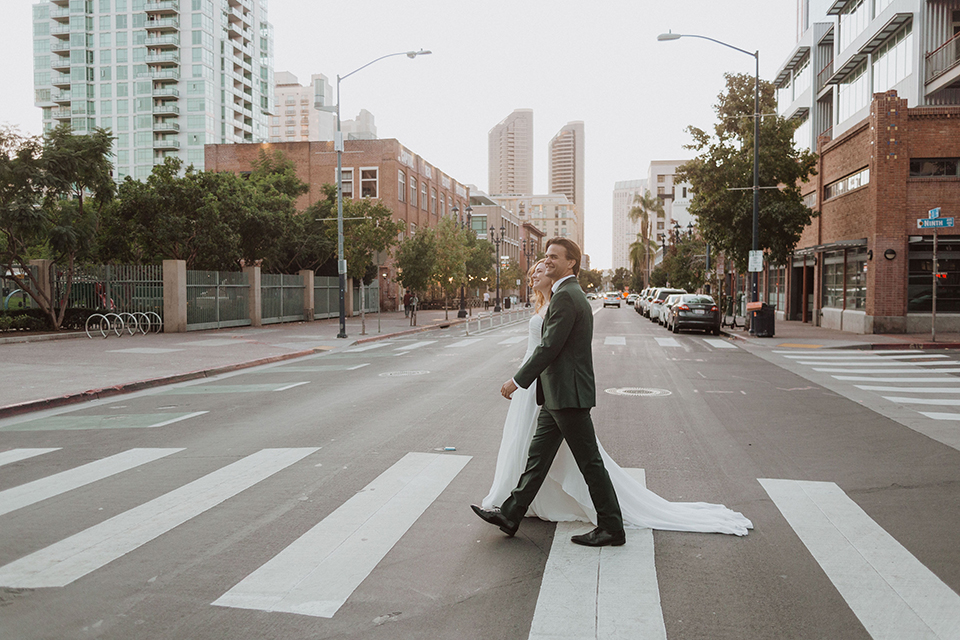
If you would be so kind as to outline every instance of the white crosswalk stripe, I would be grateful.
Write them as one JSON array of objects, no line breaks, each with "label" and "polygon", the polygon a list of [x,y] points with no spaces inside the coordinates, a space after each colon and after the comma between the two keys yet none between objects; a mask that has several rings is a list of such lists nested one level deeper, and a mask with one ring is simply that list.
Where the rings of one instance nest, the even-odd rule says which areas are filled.
[{"label": "white crosswalk stripe", "polygon": [[[586,532],[592,527],[588,523],[558,522],[544,573],[529,636],[530,640],[567,639],[666,639],[654,558],[653,530],[627,530],[627,544],[621,547],[587,548],[571,544],[570,535]],[[626,469],[640,482],[645,482],[643,469]]]},{"label": "white crosswalk stripe", "polygon": [[604,346],[626,346],[626,338],[621,336],[606,336],[604,342]]},{"label": "white crosswalk stripe", "polygon": [[435,343],[437,341],[431,340],[424,341],[419,341],[398,347],[393,350],[397,351],[410,351],[428,345]]},{"label": "white crosswalk stripe", "polygon": [[286,612],[319,617],[332,617],[366,577],[470,460],[469,456],[416,453],[409,453],[313,528],[214,602],[217,606]]},{"label": "white crosswalk stripe", "polygon": [[265,449],[246,457],[186,485],[0,568],[0,586],[14,588],[62,587],[130,552],[314,452],[318,448],[295,448],[291,449]]},{"label": "white crosswalk stripe", "polygon": [[0,452],[0,466],[20,461],[51,452],[59,450],[59,448],[21,448]]},{"label": "white crosswalk stripe", "polygon": [[669,337],[656,337],[655,339],[659,346],[664,347],[681,347],[681,345],[675,338]]},{"label": "white crosswalk stripe", "polygon": [[44,478],[0,492],[0,516],[16,510],[131,469],[183,450],[182,448],[140,448],[133,449]]},{"label": "white crosswalk stripe", "polygon": [[514,336],[516,337],[511,337],[504,340],[498,343],[500,345],[507,345],[516,344],[524,342],[528,339],[527,336]]},{"label": "white crosswalk stripe", "polygon": [[712,347],[722,349],[737,349],[738,347],[731,343],[726,340],[717,338],[704,338],[703,341]]},{"label": "white crosswalk stripe", "polygon": [[452,344],[446,345],[446,348],[460,348],[469,346],[478,342],[482,342],[482,338],[469,338],[458,341]]},{"label": "white crosswalk stripe", "polygon": [[770,479],[759,479],[760,483],[874,640],[928,639],[960,638],[960,596],[949,587],[874,521],[834,483]]}]

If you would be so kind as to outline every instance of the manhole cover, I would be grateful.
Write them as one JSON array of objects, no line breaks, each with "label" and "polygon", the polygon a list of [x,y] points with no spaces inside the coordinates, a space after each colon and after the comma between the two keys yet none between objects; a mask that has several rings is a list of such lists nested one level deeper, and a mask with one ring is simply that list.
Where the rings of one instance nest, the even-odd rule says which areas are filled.
[{"label": "manhole cover", "polygon": [[379,377],[396,377],[415,376],[427,374],[430,372],[428,371],[424,371],[402,371],[388,372],[379,374]]},{"label": "manhole cover", "polygon": [[645,388],[636,388],[627,387],[623,388],[618,388],[606,389],[605,392],[612,395],[642,397],[659,397],[672,395],[671,394],[670,390]]}]

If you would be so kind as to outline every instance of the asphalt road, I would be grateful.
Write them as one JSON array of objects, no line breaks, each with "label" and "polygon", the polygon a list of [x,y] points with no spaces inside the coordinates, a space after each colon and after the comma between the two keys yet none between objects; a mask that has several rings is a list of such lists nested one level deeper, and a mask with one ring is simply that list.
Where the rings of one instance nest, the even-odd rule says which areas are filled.
[{"label": "asphalt road", "polygon": [[[799,349],[747,349],[737,341],[696,334],[671,335],[627,308],[597,310],[594,351],[599,397],[593,415],[601,442],[621,466],[642,471],[648,487],[670,500],[720,502],[749,516],[756,528],[746,537],[668,532],[631,532],[627,546],[600,552],[570,545],[568,535],[590,527],[527,519],[512,540],[469,512],[490,486],[507,405],[497,390],[515,371],[524,352],[526,328],[521,324],[466,338],[453,329],[345,349],[220,377],[0,422],[0,638],[391,638],[663,637],[672,638],[960,638],[960,458],[948,410],[902,400],[960,398],[960,381],[932,382],[943,393],[906,393],[898,383],[843,380],[906,367],[928,376],[932,365],[891,352],[860,365],[867,374],[846,373]],[[960,368],[956,354],[931,354],[941,369]],[[861,388],[894,385],[898,392]]]}]

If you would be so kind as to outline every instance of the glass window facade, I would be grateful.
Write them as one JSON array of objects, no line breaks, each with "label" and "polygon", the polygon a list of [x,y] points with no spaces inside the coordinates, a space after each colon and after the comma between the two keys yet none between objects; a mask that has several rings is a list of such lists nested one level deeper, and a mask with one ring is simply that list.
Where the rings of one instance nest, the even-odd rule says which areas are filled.
[{"label": "glass window facade", "polygon": [[844,250],[825,252],[821,255],[823,263],[821,272],[822,276],[821,297],[821,308],[842,308],[844,299]]},{"label": "glass window facade", "polygon": [[878,49],[873,56],[873,92],[877,93],[886,91],[909,76],[912,71],[913,41],[912,24],[907,24]]},{"label": "glass window facade", "polygon": [[870,75],[866,73],[867,69],[867,62],[865,61],[852,72],[848,78],[839,84],[838,97],[837,124],[851,117],[869,104],[870,96]]},{"label": "glass window facade", "polygon": [[[930,313],[932,309],[933,279],[933,245],[932,236],[917,236],[922,240],[909,243],[908,278],[908,291],[907,312]],[[944,276],[937,281],[937,312],[960,313],[960,244],[945,241],[942,237],[938,243],[937,262],[937,270]]]}]

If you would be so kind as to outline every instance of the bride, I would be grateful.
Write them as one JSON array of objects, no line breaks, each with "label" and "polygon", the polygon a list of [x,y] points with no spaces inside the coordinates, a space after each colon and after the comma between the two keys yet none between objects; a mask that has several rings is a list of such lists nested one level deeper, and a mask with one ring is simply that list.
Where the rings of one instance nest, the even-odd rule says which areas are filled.
[{"label": "bride", "polygon": [[[677,531],[732,534],[743,536],[753,527],[751,521],[739,513],[717,504],[684,502],[672,503],[655,494],[617,465],[598,442],[603,462],[616,491],[626,527]],[[515,391],[507,414],[492,487],[482,504],[485,509],[499,506],[516,486],[527,460],[528,451],[536,427],[538,410],[535,385]],[[550,521],[588,521],[597,526],[597,519],[588,488],[565,441],[558,452],[546,479],[526,514]],[[528,275],[537,298],[536,311],[529,323],[527,348],[524,361],[528,359],[541,341],[541,330],[549,301],[553,281],[545,275],[543,260],[533,266]]]}]

